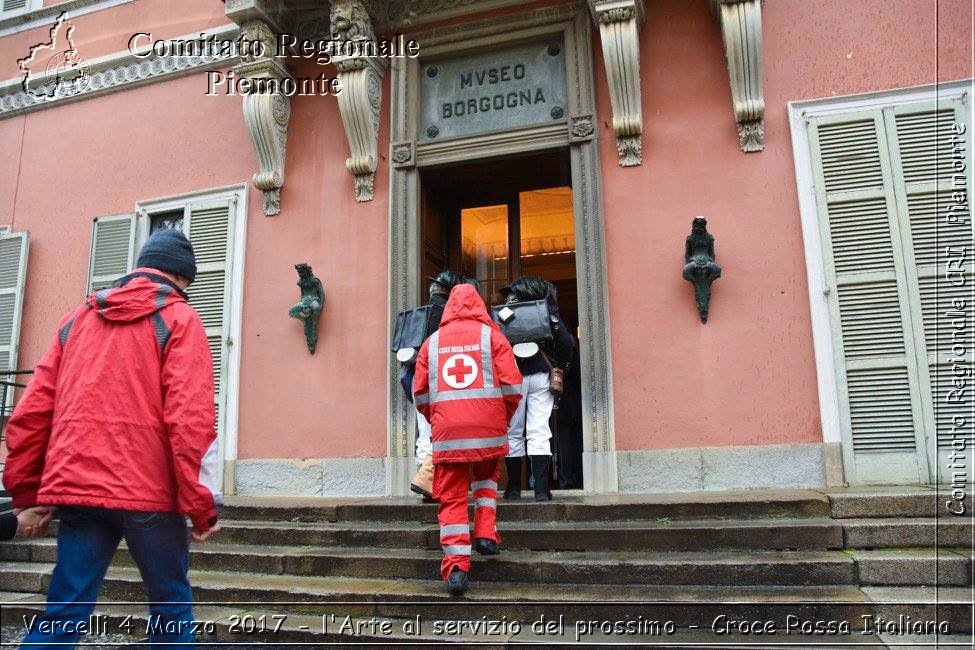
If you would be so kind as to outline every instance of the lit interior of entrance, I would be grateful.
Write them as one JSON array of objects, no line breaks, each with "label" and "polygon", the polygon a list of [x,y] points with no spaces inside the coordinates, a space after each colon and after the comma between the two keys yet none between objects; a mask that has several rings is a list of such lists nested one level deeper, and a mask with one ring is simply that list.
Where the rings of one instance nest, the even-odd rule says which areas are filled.
[{"label": "lit interior of entrance", "polygon": [[[442,268],[451,268],[478,279],[482,297],[489,306],[502,302],[498,290],[518,277],[529,275],[541,277],[555,284],[561,315],[569,331],[578,341],[578,312],[573,204],[568,152],[563,150],[527,156],[485,161],[426,170],[422,173],[421,184],[423,188],[422,271],[425,278],[435,276]],[[577,358],[567,374],[566,389],[551,420],[557,477],[553,477],[552,488],[582,488],[582,449],[581,392]]]}]

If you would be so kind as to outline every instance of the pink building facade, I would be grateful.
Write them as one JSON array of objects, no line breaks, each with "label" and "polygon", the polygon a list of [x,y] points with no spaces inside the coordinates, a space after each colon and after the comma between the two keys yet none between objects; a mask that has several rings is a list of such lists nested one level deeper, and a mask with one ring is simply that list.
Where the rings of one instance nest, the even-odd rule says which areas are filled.
[{"label": "pink building facade", "polygon": [[[335,495],[404,494],[413,466],[413,414],[401,393],[390,342],[396,311],[419,305],[429,269],[458,261],[484,271],[488,286],[530,266],[556,273],[580,342],[583,489],[598,493],[950,481],[958,465],[971,470],[971,220],[971,9],[970,2],[683,0],[333,2],[331,12],[287,0],[22,0],[0,14],[0,224],[10,228],[0,241],[0,342],[9,369],[29,369],[38,361],[63,312],[128,270],[149,230],[169,223],[185,228],[200,255],[200,279],[189,291],[208,328],[217,374],[225,494]],[[418,56],[316,59],[221,52],[145,51],[151,43],[199,39],[201,34],[222,40],[278,38],[413,39]],[[707,323],[701,321],[692,287],[681,275],[692,217],[706,216],[723,276],[714,282]],[[294,264],[309,263],[327,293],[314,355],[288,309],[299,299]],[[339,94],[227,93],[214,73],[248,79],[339,79]],[[503,240],[478,239],[493,223],[508,224]],[[464,84],[467,73],[489,79],[483,91]],[[31,57],[27,91],[19,61]]]}]

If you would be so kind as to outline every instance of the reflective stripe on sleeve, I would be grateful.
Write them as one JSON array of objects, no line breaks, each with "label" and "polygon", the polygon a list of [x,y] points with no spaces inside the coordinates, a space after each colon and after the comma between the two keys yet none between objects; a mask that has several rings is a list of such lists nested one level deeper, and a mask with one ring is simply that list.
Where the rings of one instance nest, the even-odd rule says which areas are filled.
[{"label": "reflective stripe on sleeve", "polygon": [[504,395],[521,394],[522,384],[515,385],[505,385],[501,386],[500,390],[503,396]]}]

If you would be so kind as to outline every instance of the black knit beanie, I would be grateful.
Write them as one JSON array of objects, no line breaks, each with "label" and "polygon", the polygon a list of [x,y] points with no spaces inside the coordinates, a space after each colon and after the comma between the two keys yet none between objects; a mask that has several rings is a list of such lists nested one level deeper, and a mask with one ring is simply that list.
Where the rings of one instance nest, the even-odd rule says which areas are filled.
[{"label": "black knit beanie", "polygon": [[195,256],[192,244],[181,231],[171,228],[164,228],[157,231],[150,236],[141,249],[137,263],[138,267],[147,267],[180,275],[192,282],[195,278],[197,270]]}]

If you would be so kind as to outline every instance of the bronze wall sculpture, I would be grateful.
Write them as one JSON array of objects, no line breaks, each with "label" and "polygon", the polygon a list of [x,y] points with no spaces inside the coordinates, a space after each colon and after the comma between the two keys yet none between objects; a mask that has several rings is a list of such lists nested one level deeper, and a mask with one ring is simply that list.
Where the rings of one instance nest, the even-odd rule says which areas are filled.
[{"label": "bronze wall sculpture", "polygon": [[715,262],[714,238],[707,230],[707,222],[704,217],[698,216],[693,219],[691,232],[685,239],[685,265],[683,269],[683,278],[691,282],[694,288],[695,298],[702,323],[706,323],[708,316],[712,282],[721,276],[721,267]]},{"label": "bronze wall sculpture", "polygon": [[324,305],[325,297],[323,285],[321,281],[313,275],[311,267],[306,263],[295,264],[299,277],[297,284],[302,292],[299,301],[289,309],[289,317],[300,319],[303,323],[307,346],[310,353],[314,354],[317,345],[318,335],[318,321]]}]

